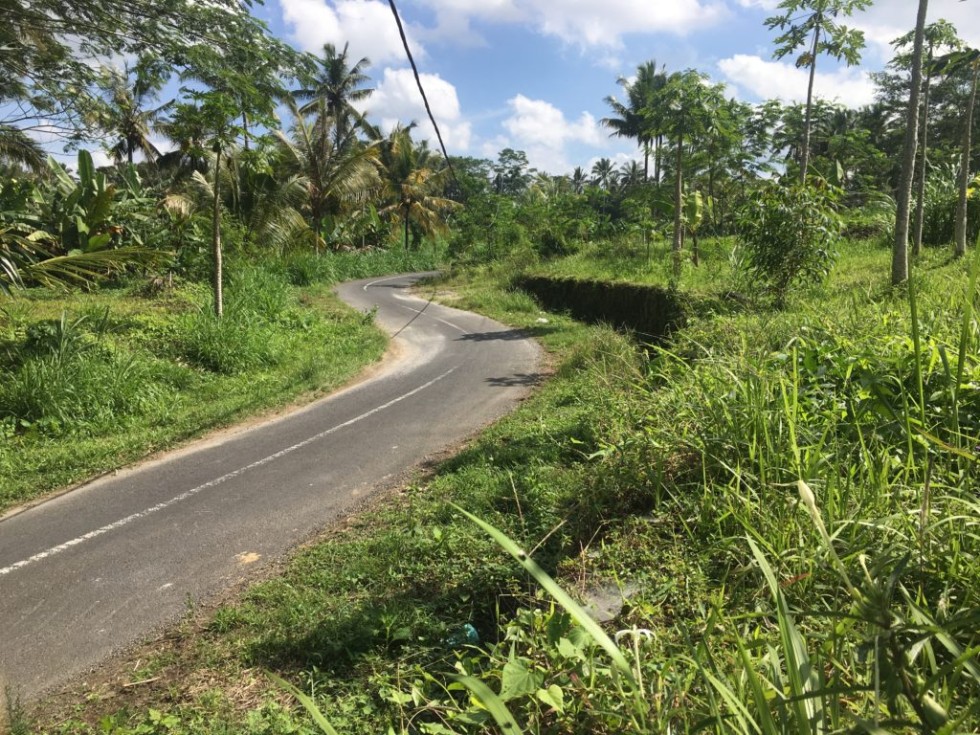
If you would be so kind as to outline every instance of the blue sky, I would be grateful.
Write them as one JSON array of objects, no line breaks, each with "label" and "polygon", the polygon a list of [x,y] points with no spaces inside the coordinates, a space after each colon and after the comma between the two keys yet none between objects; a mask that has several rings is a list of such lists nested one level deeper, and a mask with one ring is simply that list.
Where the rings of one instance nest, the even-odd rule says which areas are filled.
[{"label": "blue sky", "polygon": [[[493,158],[504,146],[525,150],[534,166],[557,174],[604,156],[623,162],[636,154],[631,143],[610,138],[599,121],[610,112],[603,98],[618,92],[617,77],[632,75],[637,65],[652,58],[671,71],[695,67],[729,86],[729,95],[753,102],[772,97],[801,100],[805,94],[805,72],[795,69],[792,58],[778,63],[772,59],[774,33],[765,29],[764,19],[775,12],[777,0],[400,0],[398,5],[436,115],[451,154]],[[369,57],[376,91],[367,108],[372,118],[386,125],[425,118],[386,0],[270,0],[256,11],[277,36],[314,53],[327,41],[339,46],[348,41],[352,57]],[[855,106],[871,101],[873,89],[865,75],[890,59],[889,41],[914,27],[917,0],[877,0],[873,7],[847,22],[864,30],[868,43],[861,68],[846,69],[823,57],[818,62],[817,94]],[[975,1],[931,0],[930,19],[950,19],[968,41],[980,46],[980,14]],[[419,126],[423,137],[432,134],[427,125]]]}]

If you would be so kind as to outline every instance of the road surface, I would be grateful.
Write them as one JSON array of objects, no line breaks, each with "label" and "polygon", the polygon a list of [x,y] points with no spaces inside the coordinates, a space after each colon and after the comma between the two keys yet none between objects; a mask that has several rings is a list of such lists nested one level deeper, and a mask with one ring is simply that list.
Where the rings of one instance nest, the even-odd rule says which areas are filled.
[{"label": "road surface", "polygon": [[294,547],[426,458],[451,446],[509,410],[535,382],[540,354],[535,344],[520,333],[478,315],[440,306],[408,293],[418,275],[360,281],[340,286],[339,296],[359,310],[377,309],[376,321],[393,335],[391,355],[371,378],[284,417],[197,443],[167,456],[115,474],[0,520],[0,677],[24,702],[73,679],[117,651],[180,618],[191,602],[203,602]]}]

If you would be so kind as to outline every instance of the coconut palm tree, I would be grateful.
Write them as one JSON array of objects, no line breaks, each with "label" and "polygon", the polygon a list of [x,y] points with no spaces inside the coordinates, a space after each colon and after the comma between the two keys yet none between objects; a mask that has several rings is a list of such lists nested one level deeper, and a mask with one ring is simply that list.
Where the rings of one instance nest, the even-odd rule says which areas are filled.
[{"label": "coconut palm tree", "polygon": [[114,137],[116,141],[108,151],[116,164],[125,161],[132,165],[136,151],[142,152],[147,160],[153,162],[160,156],[160,152],[151,139],[151,134],[163,112],[171,106],[172,101],[154,108],[146,106],[156,99],[159,92],[170,76],[169,67],[159,59],[141,57],[134,66],[126,64],[122,70],[115,68],[104,68],[98,85],[103,95],[102,103],[96,106],[92,116],[94,124]]},{"label": "coconut palm tree", "polygon": [[601,119],[601,123],[612,130],[612,136],[636,139],[644,154],[644,180],[648,179],[649,171],[649,158],[652,151],[655,161],[655,180],[660,181],[660,149],[663,138],[662,119],[658,114],[657,96],[667,83],[667,75],[664,66],[658,70],[656,61],[648,61],[638,67],[636,76],[632,80],[620,76],[616,82],[622,87],[626,97],[625,103],[612,96],[605,97],[605,102],[611,107],[615,117]]},{"label": "coconut palm tree", "polygon": [[292,93],[294,98],[305,103],[299,109],[300,113],[307,115],[318,111],[322,106],[333,121],[334,129],[334,145],[339,148],[342,142],[348,139],[353,128],[364,124],[363,114],[355,107],[355,103],[365,101],[375,90],[362,86],[371,80],[365,72],[371,63],[365,56],[351,66],[348,59],[348,43],[339,54],[334,44],[328,43],[323,46],[323,57],[317,60],[318,68],[317,73],[307,86]]},{"label": "coconut palm tree", "polygon": [[616,171],[610,159],[606,158],[601,158],[593,164],[591,172],[592,176],[591,183],[603,189],[610,189],[615,183],[617,179]]},{"label": "coconut palm tree", "polygon": [[23,131],[13,126],[0,124],[0,163],[7,165],[21,165],[38,173],[44,168],[46,156],[39,144]]},{"label": "coconut palm tree", "polygon": [[277,130],[276,136],[280,150],[280,160],[289,174],[303,176],[306,183],[307,197],[302,209],[311,228],[318,234],[319,242],[323,242],[329,220],[362,203],[380,187],[379,164],[379,144],[348,140],[351,136],[341,138],[338,146],[336,122],[328,112],[325,100],[319,100],[312,110],[314,116],[302,115],[293,100],[287,100],[295,121],[289,136]]},{"label": "coconut palm tree", "polygon": [[459,203],[435,194],[443,190],[448,169],[439,165],[441,160],[434,156],[426,144],[416,145],[410,136],[413,125],[406,127],[395,126],[383,144],[381,157],[386,178],[385,198],[389,203],[379,210],[379,214],[400,219],[403,229],[404,246],[406,250],[410,247],[410,235],[413,224],[419,234],[430,234],[444,230],[445,226],[444,214],[460,207]]}]

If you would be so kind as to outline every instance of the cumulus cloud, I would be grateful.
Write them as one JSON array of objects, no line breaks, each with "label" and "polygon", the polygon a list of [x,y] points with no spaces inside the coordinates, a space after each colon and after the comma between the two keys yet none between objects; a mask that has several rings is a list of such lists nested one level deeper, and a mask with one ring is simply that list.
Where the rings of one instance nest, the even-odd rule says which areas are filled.
[{"label": "cumulus cloud", "polygon": [[[382,129],[388,133],[398,122],[406,124],[414,120],[419,124],[414,136],[417,140],[428,139],[435,149],[439,146],[434,129],[429,121],[412,72],[408,69],[394,69],[388,68],[377,85],[376,90],[363,104],[364,111],[380,122]],[[429,102],[451,155],[463,153],[469,149],[471,142],[471,124],[463,119],[455,86],[438,75],[424,73],[420,75]]]},{"label": "cumulus cloud", "polygon": [[584,111],[576,121],[567,120],[562,111],[547,101],[531,99],[519,94],[507,102],[512,113],[503,121],[503,127],[509,134],[514,146],[525,150],[532,166],[551,172],[565,171],[571,168],[567,156],[567,147],[572,144],[582,144],[597,147],[605,145],[607,141],[596,120],[590,113]]},{"label": "cumulus cloud", "polygon": [[[890,42],[915,28],[918,0],[888,0],[887,4],[879,2],[851,19],[852,24],[865,32],[870,52],[878,54],[881,60],[887,61],[894,54]],[[928,23],[942,18],[948,20],[957,28],[960,37],[973,47],[980,47],[980,15],[977,11],[974,2],[961,2],[957,0],[933,0],[929,5]]]},{"label": "cumulus cloud", "polygon": [[[784,62],[768,61],[756,55],[739,54],[722,60],[717,64],[725,78],[741,89],[760,99],[778,98],[786,102],[800,102],[806,99],[809,71]],[[875,88],[866,72],[858,68],[837,69],[831,72],[821,72],[818,61],[814,92],[815,96],[829,100],[835,100],[853,108],[873,102]]]},{"label": "cumulus cloud", "polygon": [[[389,6],[379,0],[280,0],[284,21],[293,39],[301,49],[318,55],[325,43],[332,43],[339,49],[349,42],[351,58],[355,60],[366,56],[374,65],[392,61],[401,61],[404,57],[403,46]],[[406,30],[413,53],[416,57],[424,56],[424,48],[415,41],[416,31],[410,25]]]},{"label": "cumulus cloud", "polygon": [[720,0],[672,0],[668,2],[651,2],[647,0],[560,0],[524,0],[519,3],[512,0],[489,0],[478,2],[470,0],[423,0],[435,13],[440,25],[457,28],[472,19],[496,23],[523,23],[533,25],[543,34],[555,36],[568,43],[589,47],[620,47],[623,34],[666,32],[682,35],[719,21],[728,15],[728,7]]}]

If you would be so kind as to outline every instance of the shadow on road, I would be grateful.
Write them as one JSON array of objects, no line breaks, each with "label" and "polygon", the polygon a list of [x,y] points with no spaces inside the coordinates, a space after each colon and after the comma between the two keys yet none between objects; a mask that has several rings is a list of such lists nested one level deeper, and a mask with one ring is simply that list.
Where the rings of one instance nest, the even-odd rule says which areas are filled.
[{"label": "shadow on road", "polygon": [[485,382],[494,387],[500,387],[537,386],[543,381],[545,376],[541,373],[518,373],[508,376],[487,378]]}]

